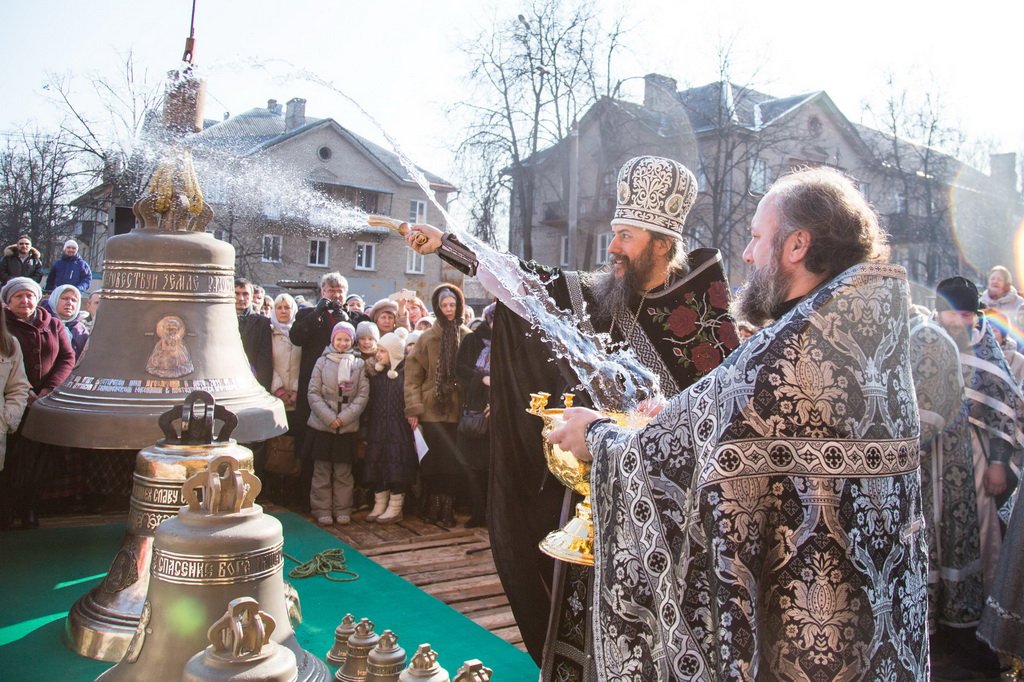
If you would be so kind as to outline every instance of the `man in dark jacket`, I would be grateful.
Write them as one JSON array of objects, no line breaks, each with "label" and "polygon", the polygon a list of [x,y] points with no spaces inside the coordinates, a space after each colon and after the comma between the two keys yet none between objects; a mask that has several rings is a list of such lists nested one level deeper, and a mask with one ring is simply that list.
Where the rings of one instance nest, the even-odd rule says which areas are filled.
[{"label": "man in dark jacket", "polygon": [[[248,279],[239,278],[235,280],[235,305],[242,345],[254,376],[262,387],[269,392],[271,388],[273,373],[272,333],[269,320],[258,313],[252,306],[254,286]],[[265,441],[244,443],[253,453],[253,462],[254,472],[261,477],[265,476],[264,467],[266,451]]]},{"label": "man in dark jacket", "polygon": [[41,284],[43,274],[42,270],[41,253],[32,246],[30,238],[26,235],[20,235],[16,244],[11,245],[6,248],[3,257],[0,261],[0,287],[14,277],[27,277]]},{"label": "man in dark jacket", "polygon": [[272,334],[269,321],[253,309],[252,303],[253,293],[253,285],[248,279],[238,278],[235,282],[235,304],[242,344],[253,373],[259,383],[269,392],[271,387],[273,373]]},{"label": "man in dark jacket", "polygon": [[92,275],[88,263],[78,255],[79,248],[77,242],[69,238],[64,244],[61,258],[53,263],[48,274],[45,288],[48,292],[63,284],[70,284],[75,286],[83,293],[89,289]]},{"label": "man in dark jacket", "polygon": [[329,343],[334,325],[342,321],[350,321],[349,315],[345,312],[343,304],[348,288],[347,280],[338,272],[324,274],[320,283],[320,299],[314,308],[299,309],[289,335],[291,342],[302,349],[298,385],[298,392],[296,408],[296,423],[306,424],[310,413],[307,392],[313,368],[324,349]]}]

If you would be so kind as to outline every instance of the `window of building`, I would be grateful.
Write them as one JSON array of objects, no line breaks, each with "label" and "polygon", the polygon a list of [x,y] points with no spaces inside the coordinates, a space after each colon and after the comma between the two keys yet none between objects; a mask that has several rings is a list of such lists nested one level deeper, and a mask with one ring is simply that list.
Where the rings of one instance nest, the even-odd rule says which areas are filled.
[{"label": "window of building", "polygon": [[895,192],[895,209],[896,213],[903,213],[907,211],[906,195],[902,192]]},{"label": "window of building", "polygon": [[282,260],[282,244],[283,240],[281,236],[277,235],[264,235],[262,241],[262,262],[280,263]]},{"label": "window of building", "polygon": [[375,244],[367,242],[358,242],[356,245],[356,256],[355,269],[360,270],[375,270]]},{"label": "window of building", "polygon": [[324,239],[311,239],[309,246],[309,252],[308,265],[316,267],[327,267],[328,263],[328,241]]},{"label": "window of building", "polygon": [[275,196],[268,196],[263,207],[263,215],[266,219],[273,220],[278,220],[281,216],[281,207],[279,197]]},{"label": "window of building", "polygon": [[862,194],[866,199],[870,200],[870,191],[871,187],[870,183],[860,181],[858,184],[859,189]]},{"label": "window of building", "polygon": [[708,181],[704,165],[701,160],[698,164],[696,176],[697,182],[697,189],[701,192],[707,191],[708,185]]},{"label": "window of building", "polygon": [[560,251],[561,253],[559,262],[561,266],[566,267],[570,264],[569,243],[569,237],[566,235],[561,238],[561,247]]},{"label": "window of building", "polygon": [[608,248],[614,236],[614,232],[607,232],[598,235],[596,247],[595,262],[600,265],[606,264],[608,261]]},{"label": "window of building", "polygon": [[331,158],[333,153],[330,147],[326,146],[321,146],[317,151],[318,158],[323,161],[327,161]]},{"label": "window of building", "polygon": [[210,178],[205,179],[203,186],[203,200],[211,203],[223,203],[226,195],[226,184],[224,178],[217,174],[211,174]]},{"label": "window of building", "polygon": [[406,274],[424,274],[424,256],[411,249],[407,249],[407,253]]},{"label": "window of building", "polygon": [[426,223],[426,202],[417,200],[410,201],[408,220],[411,224],[421,224]]},{"label": "window of building", "polygon": [[768,171],[767,164],[764,159],[759,158],[755,158],[750,161],[748,184],[749,190],[752,194],[764,194],[768,186]]}]

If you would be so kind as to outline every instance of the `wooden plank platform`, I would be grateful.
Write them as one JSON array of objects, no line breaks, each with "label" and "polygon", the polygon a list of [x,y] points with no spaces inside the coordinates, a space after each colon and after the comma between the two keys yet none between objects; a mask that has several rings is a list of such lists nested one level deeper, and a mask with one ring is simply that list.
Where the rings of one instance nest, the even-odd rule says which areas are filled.
[{"label": "wooden plank platform", "polygon": [[325,529],[390,571],[402,577],[465,615],[475,622],[518,648],[525,650],[493,562],[487,530],[483,528],[464,528],[466,517],[456,516],[457,525],[450,529],[424,522],[413,514],[405,514],[403,521],[395,524],[380,524],[365,521],[366,511],[353,514],[352,523],[346,526],[332,525]]}]

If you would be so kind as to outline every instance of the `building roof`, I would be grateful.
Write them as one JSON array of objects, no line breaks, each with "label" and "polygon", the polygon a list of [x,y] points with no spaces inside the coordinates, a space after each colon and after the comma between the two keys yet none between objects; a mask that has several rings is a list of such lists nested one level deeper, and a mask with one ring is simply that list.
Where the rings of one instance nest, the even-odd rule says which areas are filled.
[{"label": "building roof", "polygon": [[[398,155],[360,136],[329,118],[305,118],[305,124],[286,131],[286,118],[279,113],[263,107],[257,107],[208,126],[192,138],[192,144],[232,155],[243,157],[255,154],[297,137],[311,130],[325,126],[332,127],[399,183],[415,183],[411,176],[402,164]],[[416,166],[432,186],[453,191],[455,186],[443,178],[423,168]]]},{"label": "building roof", "polygon": [[730,123],[749,128],[757,127],[755,109],[759,105],[774,99],[772,96],[725,81],[719,81],[677,92],[678,99],[689,116],[694,132],[701,132],[718,128]]},{"label": "building roof", "polygon": [[[962,162],[946,152],[890,135],[861,124],[854,124],[854,126],[865,142],[883,165],[891,166],[894,155],[898,155],[903,172],[924,176],[926,157],[929,165],[928,173],[934,175],[940,182],[979,190],[992,188],[992,177]],[[892,150],[895,139],[896,149]]]}]

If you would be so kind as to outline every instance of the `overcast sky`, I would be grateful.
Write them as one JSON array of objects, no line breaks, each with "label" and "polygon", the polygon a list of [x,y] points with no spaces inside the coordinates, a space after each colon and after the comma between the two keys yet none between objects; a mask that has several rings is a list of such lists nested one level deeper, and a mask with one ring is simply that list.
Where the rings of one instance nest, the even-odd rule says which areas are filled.
[{"label": "overcast sky", "polygon": [[[848,118],[860,122],[862,103],[882,94],[887,70],[912,89],[935,81],[954,119],[972,138],[996,141],[999,151],[1024,151],[1024,89],[1020,79],[1024,6],[1015,1],[974,0],[971,4],[898,0],[757,2],[718,0],[690,2],[596,0],[595,5],[610,16],[627,9],[627,49],[617,69],[622,77],[657,72],[675,77],[683,87],[717,80],[716,45],[732,41],[737,80],[781,96],[825,89]],[[287,61],[328,81],[361,103],[419,164],[443,175],[451,172],[449,151],[457,138],[444,109],[461,97],[467,64],[458,46],[487,30],[497,16],[515,16],[521,5],[490,0],[407,0],[360,2],[345,0],[197,0],[195,61],[208,81],[207,118],[297,97],[307,98],[307,115],[333,118],[358,133],[381,140],[373,125],[331,92],[296,78],[275,78],[252,65],[272,59]],[[88,74],[99,73],[114,81],[128,49],[154,80],[178,66],[189,25],[192,0],[5,0],[0,28],[0,58],[4,64],[0,132],[27,125],[45,130],[58,119],[42,88],[47,72],[73,73],[83,85]],[[640,97],[639,79],[623,92]]]}]

